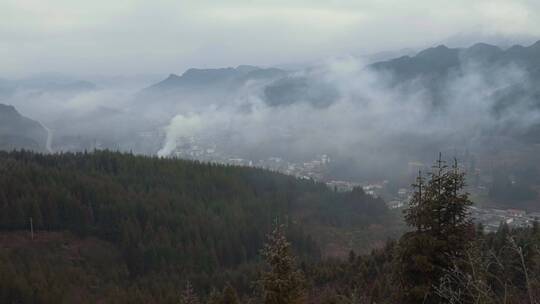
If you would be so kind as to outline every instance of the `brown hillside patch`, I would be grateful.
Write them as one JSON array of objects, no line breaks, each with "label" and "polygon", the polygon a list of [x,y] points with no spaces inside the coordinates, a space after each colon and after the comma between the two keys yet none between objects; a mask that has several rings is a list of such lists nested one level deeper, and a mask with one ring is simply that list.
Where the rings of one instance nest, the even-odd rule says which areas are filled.
[{"label": "brown hillside patch", "polygon": [[23,249],[36,250],[53,250],[57,252],[61,252],[62,256],[70,260],[80,260],[84,259],[85,253],[100,251],[104,250],[113,252],[116,256],[116,250],[112,244],[98,239],[94,237],[80,238],[69,232],[59,232],[39,231],[34,233],[34,238],[32,239],[29,232],[23,231],[17,231],[13,232],[0,232],[0,250]]}]

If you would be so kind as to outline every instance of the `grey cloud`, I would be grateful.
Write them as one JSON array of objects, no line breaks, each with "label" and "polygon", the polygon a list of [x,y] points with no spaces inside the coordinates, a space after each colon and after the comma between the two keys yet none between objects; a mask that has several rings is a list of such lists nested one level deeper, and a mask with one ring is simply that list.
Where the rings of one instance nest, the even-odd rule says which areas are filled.
[{"label": "grey cloud", "polygon": [[366,53],[395,48],[425,46],[457,33],[479,28],[482,33],[501,33],[507,35],[540,35],[540,9],[536,0],[500,1],[452,1],[373,1],[302,1],[141,1],[72,1],[4,0],[0,5],[0,56],[10,59],[1,61],[0,68],[4,76],[32,74],[37,70],[62,72],[74,74],[122,74],[153,72],[166,73],[183,70],[193,66],[206,67],[245,64],[272,65],[281,63],[311,61],[337,54]]}]

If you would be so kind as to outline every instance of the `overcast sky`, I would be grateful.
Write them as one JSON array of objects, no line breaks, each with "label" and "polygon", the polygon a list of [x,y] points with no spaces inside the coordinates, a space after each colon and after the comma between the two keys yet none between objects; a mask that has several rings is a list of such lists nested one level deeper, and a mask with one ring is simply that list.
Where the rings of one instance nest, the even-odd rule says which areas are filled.
[{"label": "overcast sky", "polygon": [[319,0],[133,0],[0,0],[0,77],[22,77],[30,74],[51,72],[80,75],[100,74],[119,75],[147,73],[179,73],[190,67],[212,67],[245,64],[270,65],[312,61],[331,56],[368,53],[405,48],[429,46],[459,35],[477,34],[516,37],[540,37],[540,0],[345,0],[341,1]]}]

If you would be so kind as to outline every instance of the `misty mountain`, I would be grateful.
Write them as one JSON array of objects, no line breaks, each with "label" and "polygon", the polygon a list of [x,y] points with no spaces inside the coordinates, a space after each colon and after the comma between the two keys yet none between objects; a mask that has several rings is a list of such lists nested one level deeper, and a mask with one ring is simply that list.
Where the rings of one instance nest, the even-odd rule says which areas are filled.
[{"label": "misty mountain", "polygon": [[143,120],[150,122],[154,125],[162,125],[168,123],[176,114],[197,112],[210,108],[217,108],[233,104],[242,99],[242,96],[251,96],[252,92],[260,91],[266,84],[286,76],[289,72],[275,68],[264,68],[242,65],[235,68],[201,69],[189,69],[181,75],[171,74],[165,79],[146,88],[136,93],[131,104],[130,111],[141,116]]},{"label": "misty mountain", "polygon": [[[445,91],[449,81],[473,71],[489,78],[498,77],[498,73],[492,73],[496,69],[513,68],[522,70],[527,73],[533,83],[540,81],[540,40],[534,44],[527,47],[516,45],[504,50],[496,46],[483,43],[478,43],[468,48],[450,48],[443,45],[422,50],[413,56],[404,56],[371,64],[366,67],[379,74],[385,75],[390,87],[402,87],[413,82],[426,90],[435,105],[443,103]],[[305,101],[316,106],[329,106],[339,95],[334,85],[319,79],[310,79],[309,75],[302,74],[298,75],[294,74],[277,80],[265,87],[264,92],[264,99],[270,105],[289,105],[301,101]],[[525,84],[521,82],[520,87],[525,88]],[[520,95],[528,93],[521,90]],[[415,85],[414,90],[419,89]]]},{"label": "misty mountain", "polygon": [[369,63],[372,63],[384,61],[404,56],[410,56],[415,54],[418,52],[414,49],[410,48],[402,48],[404,49],[394,50],[384,51],[373,53],[362,55],[355,56]]},{"label": "misty mountain", "polygon": [[176,114],[197,111],[203,108],[223,106],[237,100],[243,90],[256,90],[267,83],[286,76],[289,72],[275,68],[264,68],[242,65],[235,68],[201,69],[189,69],[181,75],[171,74],[165,79],[146,88],[135,94],[131,109],[135,113],[143,113],[144,118],[151,121],[155,121],[162,124],[169,120]]},{"label": "misty mountain", "polygon": [[[424,50],[413,56],[404,56],[366,66],[355,58],[328,60],[310,68],[296,71],[249,66],[215,69],[190,69],[180,75],[173,74],[159,82],[138,91],[116,91],[102,88],[82,94],[34,94],[32,90],[4,101],[44,123],[54,131],[54,150],[80,151],[97,147],[151,154],[161,151],[166,155],[194,146],[211,151],[218,151],[223,158],[263,159],[272,156],[301,161],[326,153],[333,156],[337,177],[350,167],[351,179],[359,171],[371,177],[391,160],[395,165],[431,158],[434,153],[453,149],[457,144],[465,146],[470,150],[507,146],[507,142],[525,139],[530,143],[540,142],[540,127],[538,123],[540,66],[537,55],[540,43],[525,47],[517,46],[505,49],[492,45],[479,43],[467,48],[451,48],[440,46]],[[36,84],[26,81],[26,87],[45,87],[46,80]],[[69,81],[51,78],[48,83],[64,84]],[[351,159],[364,167],[360,170],[351,165]],[[0,88],[4,87],[12,81],[0,81]],[[488,144],[476,145],[485,136]],[[380,153],[387,153],[383,161]]]},{"label": "misty mountain", "polygon": [[[180,76],[171,73],[166,79],[143,90],[142,95],[146,97],[175,98],[175,103],[180,99],[202,99],[202,103],[208,100],[214,102],[226,96],[230,99],[245,86],[251,83],[261,83],[260,96],[270,106],[290,105],[299,101],[306,101],[311,104],[320,107],[328,106],[338,96],[335,89],[323,82],[308,78],[299,76],[278,68],[261,68],[253,66],[242,65],[235,68],[203,69],[190,69]],[[227,103],[226,98],[222,102]]]},{"label": "misty mountain", "polygon": [[[491,82],[496,81],[496,77],[500,77],[499,69],[511,69],[523,71],[527,77],[519,83],[509,83],[508,87],[517,86],[509,90],[514,91],[521,96],[535,97],[538,93],[529,90],[536,90],[533,84],[540,82],[540,40],[536,43],[527,47],[516,45],[507,49],[502,49],[497,46],[484,43],[478,43],[468,48],[450,48],[443,45],[422,50],[412,57],[408,55],[384,61],[375,62],[366,67],[379,75],[383,75],[381,85],[387,85],[391,88],[397,88],[407,91],[413,91],[424,90],[433,105],[441,105],[445,103],[449,83],[460,77],[474,73],[480,74]],[[324,77],[313,77],[309,72],[289,75],[272,82],[265,87],[263,97],[269,106],[288,105],[299,102],[306,102],[317,107],[325,107],[330,105],[340,96],[335,84],[330,81],[326,81]],[[509,96],[497,102],[502,106],[510,99],[518,96]],[[499,92],[497,96],[503,96],[505,92]]]},{"label": "misty mountain", "polygon": [[[439,151],[450,151],[456,146],[466,146],[471,151],[487,148],[499,147],[506,143],[526,139],[530,142],[540,142],[540,128],[536,127],[540,111],[537,85],[539,77],[538,43],[526,47],[516,46],[506,49],[483,43],[479,43],[467,48],[450,48],[443,45],[423,50],[412,56],[404,56],[366,66],[354,58],[332,59],[303,70],[287,72],[250,67],[199,70],[191,69],[179,77],[174,75],[148,89],[141,95],[135,111],[163,126],[166,133],[162,153],[168,155],[194,138],[198,141],[229,155],[253,159],[278,155],[291,159],[300,159],[306,155],[327,154],[336,155],[333,159],[355,159],[372,167],[361,170],[372,175],[391,159],[400,164],[415,160],[428,158]],[[262,76],[260,81],[251,81],[256,74],[270,73],[271,77]],[[485,136],[488,144],[476,145]],[[383,152],[388,154],[383,163],[381,156]],[[361,156],[350,151],[364,151]],[[349,160],[343,167],[352,168]]]},{"label": "misty mountain", "polygon": [[[518,45],[513,46],[507,49],[502,49],[496,46],[483,43],[478,43],[468,48],[449,48],[443,45],[425,50],[412,57],[405,56],[388,61],[376,63],[369,67],[375,70],[387,74],[390,78],[390,85],[396,87],[409,85],[413,82],[425,89],[434,106],[445,105],[448,101],[448,83],[455,79],[464,79],[480,75],[487,85],[491,85],[495,90],[486,93],[493,102],[493,106],[490,114],[495,118],[501,120],[500,130],[511,129],[516,123],[503,122],[502,118],[513,114],[518,109],[525,112],[537,112],[540,108],[540,41],[527,47]],[[536,142],[540,141],[540,126],[537,122],[536,125],[522,132],[528,140]],[[505,77],[509,79],[500,80]]]},{"label": "misty mountain", "polygon": [[468,48],[449,48],[443,45],[427,49],[420,52],[414,56],[404,56],[387,61],[378,62],[369,66],[375,70],[388,72],[392,74],[397,82],[405,81],[414,79],[418,77],[424,78],[445,77],[453,73],[460,73],[469,64],[474,64],[478,65],[483,69],[489,69],[495,67],[503,67],[512,64],[533,74],[537,73],[540,68],[540,40],[533,45],[526,47],[520,45],[516,45],[504,50],[496,46],[483,43],[478,43]]},{"label": "misty mountain", "polygon": [[281,106],[290,105],[300,101],[304,101],[316,107],[325,107],[333,103],[339,95],[338,91],[331,85],[325,82],[307,78],[308,77],[298,77],[294,76],[280,79],[268,85],[264,89],[264,101],[270,106]]},{"label": "misty mountain", "polygon": [[166,91],[184,89],[198,89],[206,87],[234,88],[241,85],[250,80],[258,80],[282,77],[288,73],[283,70],[275,68],[261,68],[253,66],[242,65],[235,68],[230,67],[226,68],[210,69],[197,69],[193,68],[188,70],[180,76],[175,74],[171,74],[164,80],[155,84],[144,90],[146,92]]},{"label": "misty mountain", "polygon": [[0,104],[0,150],[27,149],[38,151],[45,151],[48,133],[46,129],[38,122],[23,116],[12,106]]},{"label": "misty mountain", "polygon": [[539,38],[537,36],[526,34],[512,34],[492,33],[488,33],[478,29],[477,30],[461,32],[442,39],[437,43],[432,44],[435,45],[451,45],[455,47],[466,48],[480,41],[487,44],[498,46],[505,49],[517,44],[520,45],[528,45],[533,43]]},{"label": "misty mountain", "polygon": [[[143,90],[138,98],[145,102],[159,100],[160,104],[170,103],[177,105],[187,100],[193,100],[200,104],[214,103],[220,105],[236,97],[238,91],[250,82],[260,82],[257,93],[268,106],[286,106],[301,102],[317,107],[328,107],[341,96],[334,82],[314,73],[315,67],[294,73],[274,68],[262,68],[251,66],[240,66],[236,68],[204,69],[190,69],[181,75],[172,74],[165,79]],[[516,45],[507,49],[502,49],[497,46],[483,43],[478,43],[468,48],[450,48],[443,45],[422,50],[413,56],[404,56],[371,64],[366,68],[382,75],[386,75],[386,85],[411,89],[408,85],[413,82],[425,89],[434,106],[444,104],[445,96],[448,83],[457,77],[461,77],[473,70],[489,78],[499,76],[493,70],[511,67],[525,71],[533,82],[540,81],[540,41],[528,47]],[[518,87],[533,87],[522,82]],[[520,91],[520,95],[526,95],[529,91]],[[502,106],[508,101],[500,100]],[[417,90],[416,85],[412,90]],[[501,91],[500,96],[505,95]]]},{"label": "misty mountain", "polygon": [[414,57],[405,56],[387,61],[380,62],[372,64],[370,67],[379,71],[389,71],[396,80],[397,81],[401,81],[415,78],[420,76],[428,78],[433,77],[441,77],[449,74],[454,69],[458,68],[460,63],[459,52],[460,54],[460,49],[451,49],[442,45],[437,47],[424,50],[420,52]]}]

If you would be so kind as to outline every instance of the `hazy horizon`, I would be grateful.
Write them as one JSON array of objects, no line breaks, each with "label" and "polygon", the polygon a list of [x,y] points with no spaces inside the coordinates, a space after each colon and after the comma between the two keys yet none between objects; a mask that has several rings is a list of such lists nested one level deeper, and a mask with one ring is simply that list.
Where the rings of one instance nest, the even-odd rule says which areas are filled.
[{"label": "hazy horizon", "polygon": [[[528,52],[511,52],[486,65],[483,58],[489,59],[493,50],[482,48],[478,57],[475,52],[433,49],[404,64],[402,60],[381,69],[368,63],[414,54],[432,46],[465,47],[482,42],[506,48],[514,44],[528,46],[540,39],[540,3],[531,0],[511,1],[416,1],[412,3],[386,0],[382,1],[229,1],[225,4],[217,1],[118,1],[114,3],[73,1],[7,1],[0,3],[0,55],[7,59],[0,66],[0,94],[0,103],[14,106],[24,116],[37,121],[47,128],[48,151],[76,151],[98,146],[118,150],[162,156],[193,155],[213,161],[241,158],[256,160],[278,157],[296,162],[304,162],[324,154],[332,156],[339,175],[353,178],[395,174],[398,165],[404,170],[410,161],[428,161],[436,151],[462,150],[485,155],[485,148],[518,143],[534,132],[540,116],[540,107],[536,107],[537,65],[536,45]],[[190,68],[212,68],[235,67],[241,65],[288,68],[295,71],[261,70],[251,74],[249,68],[214,71],[198,71],[184,77],[164,80],[170,73],[179,74]],[[195,153],[200,147],[213,152]]]},{"label": "hazy horizon", "polygon": [[21,78],[39,74],[53,74],[86,77],[140,75],[162,75],[170,73],[181,73],[191,67],[210,68],[242,65],[276,66],[299,65],[319,61],[331,57],[349,55],[365,55],[408,48],[419,49],[444,43],[452,47],[462,46],[479,41],[498,44],[529,43],[540,38],[540,3],[532,0],[511,1],[417,1],[413,3],[396,1],[229,1],[225,2],[213,1],[119,1],[115,2],[93,1],[19,1],[7,0],[0,3],[0,54],[4,59],[0,64],[0,77]]}]

